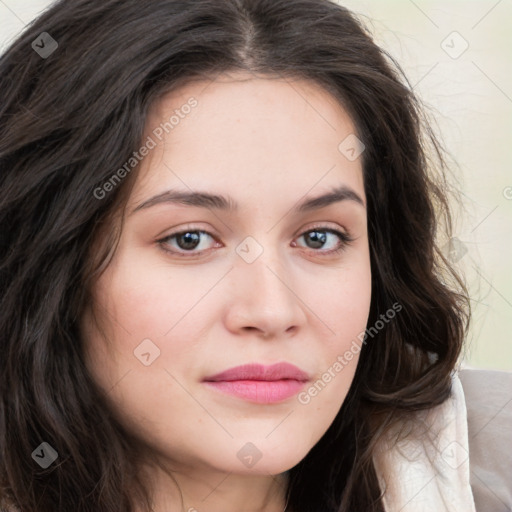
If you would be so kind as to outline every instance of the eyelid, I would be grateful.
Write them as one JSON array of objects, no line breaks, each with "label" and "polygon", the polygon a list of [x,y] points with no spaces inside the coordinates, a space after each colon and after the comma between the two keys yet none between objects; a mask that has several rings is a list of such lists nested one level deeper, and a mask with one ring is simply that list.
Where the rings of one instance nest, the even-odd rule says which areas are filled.
[{"label": "eyelid", "polygon": [[207,230],[191,224],[190,225],[186,225],[177,230],[170,233],[156,240],[156,243],[160,246],[162,250],[169,254],[179,257],[193,259],[206,253],[212,251],[209,249],[197,252],[185,251],[182,252],[180,251],[168,249],[165,248],[165,242],[171,238],[173,238],[185,233],[189,232],[193,232],[202,233],[208,235],[218,243],[217,236]]},{"label": "eyelid", "polygon": [[315,253],[321,254],[328,256],[334,254],[338,254],[342,252],[356,240],[357,240],[357,237],[352,236],[351,232],[346,228],[332,227],[329,226],[324,223],[318,223],[318,224],[311,226],[306,229],[301,229],[299,233],[299,237],[307,233],[315,230],[328,232],[334,234],[340,238],[341,242],[338,248],[326,251],[310,249],[305,249]]},{"label": "eyelid", "polygon": [[[317,250],[299,246],[307,251],[321,255],[329,255],[339,253],[346,249],[348,245],[355,241],[358,237],[353,237],[347,228],[331,227],[324,222],[315,224],[305,228],[301,228],[294,236],[294,240],[312,231],[324,231],[336,235],[340,240],[340,245],[337,249],[323,250],[319,249]],[[164,246],[166,241],[170,239],[189,232],[194,232],[208,235],[218,243],[218,237],[214,234],[200,227],[192,225],[185,225],[185,226],[158,239],[156,243],[167,253],[181,257],[192,259],[200,256],[211,251],[213,249],[207,249],[199,252],[189,251],[181,251],[166,249]]]},{"label": "eyelid", "polygon": [[[330,223],[326,221],[325,222],[317,221],[311,225],[307,223],[306,227],[301,227],[297,232],[296,230],[295,238],[308,232],[316,229],[326,231],[333,231],[342,233],[348,235],[349,237],[350,233],[345,227],[341,227],[337,224]],[[332,226],[328,224],[333,224]]]}]

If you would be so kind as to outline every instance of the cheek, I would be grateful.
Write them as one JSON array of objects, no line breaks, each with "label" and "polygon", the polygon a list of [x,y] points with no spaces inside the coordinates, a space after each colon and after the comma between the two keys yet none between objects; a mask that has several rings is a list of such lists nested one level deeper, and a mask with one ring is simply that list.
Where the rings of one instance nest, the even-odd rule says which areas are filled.
[{"label": "cheek", "polygon": [[103,303],[107,311],[115,321],[115,327],[117,331],[124,331],[122,338],[126,339],[126,333],[131,333],[134,343],[141,336],[149,338],[159,338],[163,336],[176,324],[193,302],[197,292],[188,280],[183,278],[183,273],[174,272],[164,265],[145,260],[126,251],[119,258],[109,273],[98,288],[98,293],[103,299]]},{"label": "cheek", "polygon": [[365,330],[369,314],[372,293],[371,272],[369,258],[363,253],[353,262],[332,270],[332,274],[328,276],[323,276],[321,280],[322,285],[316,288],[314,294],[309,287],[309,292],[303,291],[313,312],[328,328],[327,345],[331,352],[344,349],[351,340]]},{"label": "cheek", "polygon": [[[162,385],[164,389],[176,384],[165,370],[174,371],[184,366],[188,368],[197,356],[203,328],[216,313],[201,307],[200,300],[218,279],[217,275],[211,276],[210,281],[191,277],[190,270],[178,272],[160,263],[149,262],[128,252],[119,251],[118,256],[96,284],[94,292],[97,313],[103,334],[96,329],[90,318],[84,319],[84,332],[86,336],[91,370],[104,389],[111,389],[115,384],[118,389],[126,388],[126,397],[135,399],[149,390],[157,396]],[[123,386],[116,385],[123,378]],[[157,371],[160,380],[154,378]],[[108,351],[105,337],[111,350]]]},{"label": "cheek", "polygon": [[369,261],[365,264],[364,254],[358,263],[349,268],[338,269],[333,279],[323,281],[325,285],[314,297],[312,310],[328,328],[323,330],[329,334],[323,338],[322,347],[322,366],[313,387],[306,391],[303,404],[316,402],[317,406],[326,407],[330,414],[335,414],[341,405],[351,385],[357,366],[363,344],[363,338],[369,315],[371,299],[371,274]]}]

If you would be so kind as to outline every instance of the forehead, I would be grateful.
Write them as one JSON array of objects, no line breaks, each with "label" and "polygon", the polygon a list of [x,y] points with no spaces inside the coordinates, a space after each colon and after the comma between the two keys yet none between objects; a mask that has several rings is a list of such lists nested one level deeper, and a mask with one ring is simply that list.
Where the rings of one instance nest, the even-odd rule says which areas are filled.
[{"label": "forehead", "polygon": [[170,188],[213,189],[224,192],[243,201],[248,195],[261,193],[269,200],[290,195],[303,196],[312,188],[320,191],[344,184],[354,188],[364,197],[361,159],[349,160],[340,149],[340,145],[347,137],[356,135],[356,126],[337,99],[319,85],[310,81],[286,78],[264,77],[238,73],[221,75],[214,80],[194,80],[164,96],[152,105],[146,122],[145,139],[150,136],[157,145],[142,162],[135,189],[135,199],[144,199],[145,194]]}]

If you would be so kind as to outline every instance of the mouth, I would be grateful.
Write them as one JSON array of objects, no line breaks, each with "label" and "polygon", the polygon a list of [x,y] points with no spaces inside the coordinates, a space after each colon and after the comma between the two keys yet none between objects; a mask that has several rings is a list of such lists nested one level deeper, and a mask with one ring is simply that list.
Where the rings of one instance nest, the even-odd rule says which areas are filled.
[{"label": "mouth", "polygon": [[281,363],[270,366],[266,366],[258,364],[252,364],[235,367],[204,379],[203,383],[216,391],[238,397],[244,400],[262,404],[268,404],[282,402],[297,394],[310,379],[307,373],[295,366],[288,363]]}]

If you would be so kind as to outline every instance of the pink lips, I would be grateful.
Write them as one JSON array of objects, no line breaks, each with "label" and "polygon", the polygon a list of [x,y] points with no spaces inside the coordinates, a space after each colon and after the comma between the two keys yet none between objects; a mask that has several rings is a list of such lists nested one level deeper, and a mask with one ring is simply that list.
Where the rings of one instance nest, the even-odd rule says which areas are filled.
[{"label": "pink lips", "polygon": [[287,399],[296,394],[303,388],[305,383],[310,379],[308,375],[297,367],[288,363],[280,363],[269,366],[257,364],[251,364],[235,367],[204,379],[205,384],[221,392],[233,395],[249,401],[264,404],[280,402]]}]

